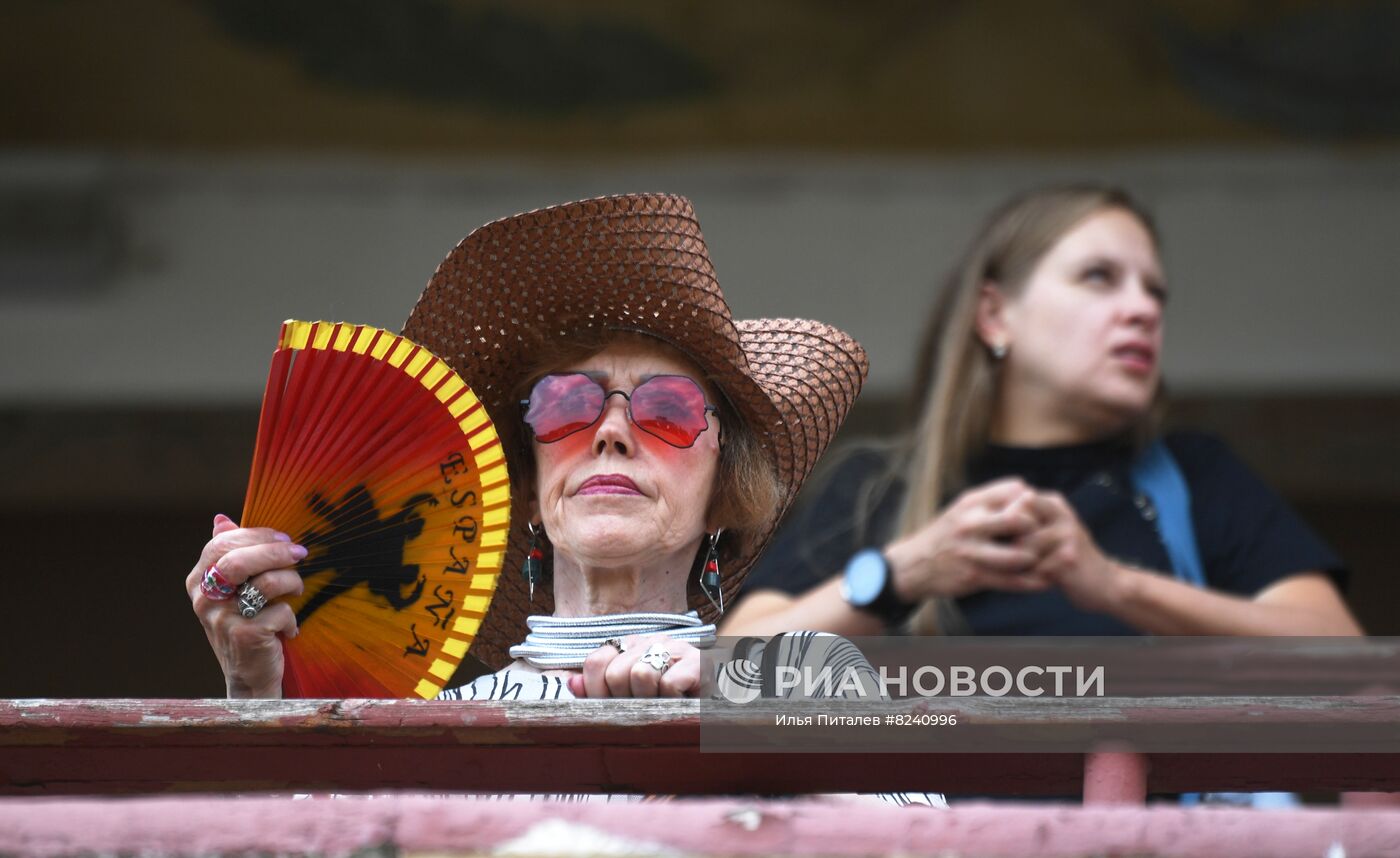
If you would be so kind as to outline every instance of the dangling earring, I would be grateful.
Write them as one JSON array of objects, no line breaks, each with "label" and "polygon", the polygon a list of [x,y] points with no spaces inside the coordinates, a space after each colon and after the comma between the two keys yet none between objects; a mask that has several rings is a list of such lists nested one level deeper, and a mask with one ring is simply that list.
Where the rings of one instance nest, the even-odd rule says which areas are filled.
[{"label": "dangling earring", "polygon": [[536,584],[541,581],[543,573],[543,553],[538,544],[541,529],[532,522],[527,522],[527,526],[530,536],[526,556],[521,568],[522,577],[528,583],[530,600],[533,604],[533,595]]},{"label": "dangling earring", "polygon": [[700,590],[718,611],[722,615],[724,611],[721,578],[717,556],[717,543],[724,529],[719,527],[709,538],[709,544],[700,576]]}]

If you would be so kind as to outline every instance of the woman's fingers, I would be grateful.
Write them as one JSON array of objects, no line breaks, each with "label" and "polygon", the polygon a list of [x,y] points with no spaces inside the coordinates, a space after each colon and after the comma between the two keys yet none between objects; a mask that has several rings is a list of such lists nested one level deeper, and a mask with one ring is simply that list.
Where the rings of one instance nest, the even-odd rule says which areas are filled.
[{"label": "woman's fingers", "polygon": [[[214,535],[204,546],[200,558],[186,578],[186,590],[193,600],[197,597],[200,582],[211,565],[218,565],[221,573],[225,572],[223,560],[228,553],[240,548],[263,544],[274,544],[291,545],[291,537],[270,528],[243,528],[231,527],[234,523],[225,516],[215,516]],[[263,568],[291,565],[297,560],[272,564]],[[251,574],[264,570],[256,569]]]},{"label": "woman's fingers", "polygon": [[649,655],[653,650],[670,652],[672,641],[664,635],[628,636],[622,640],[624,652],[610,664],[605,677],[612,697],[653,698],[658,695],[658,683],[661,673],[649,663]]},{"label": "woman's fingers", "polygon": [[954,503],[954,507],[979,507],[987,509],[998,509],[1010,503],[1028,492],[1032,491],[1024,481],[1018,478],[1004,478],[970,490],[961,494]]},{"label": "woman's fingers", "polygon": [[224,612],[217,620],[222,639],[228,643],[226,650],[231,667],[241,668],[240,672],[246,672],[250,666],[258,666],[262,654],[269,649],[274,649],[279,658],[281,654],[280,645],[275,639],[279,634],[285,637],[295,637],[299,631],[294,612],[287,603],[270,604],[253,618],[245,618],[235,610]]},{"label": "woman's fingers", "polygon": [[243,546],[232,549],[217,559],[217,568],[230,583],[238,585],[269,570],[291,567],[307,556],[307,548],[294,544],[275,541]]},{"label": "woman's fingers", "polygon": [[702,668],[702,654],[692,646],[685,645],[687,650],[659,677],[659,696],[673,698],[689,696],[699,688]]},{"label": "woman's fingers", "polygon": [[304,590],[304,581],[299,573],[293,569],[278,569],[261,573],[248,579],[248,583],[255,587],[266,597],[269,602],[284,596],[301,594]]},{"label": "woman's fingers", "polygon": [[646,668],[639,662],[642,652],[624,641],[625,651],[614,658],[605,670],[604,677],[608,692],[608,696],[625,698],[636,696],[633,691],[633,674],[636,667]]},{"label": "woman's fingers", "polygon": [[271,528],[226,528],[215,534],[205,545],[196,569],[201,573],[211,564],[218,564],[223,569],[221,558],[233,550],[254,545],[279,543],[292,544],[291,536]]},{"label": "woman's fingers", "polygon": [[629,674],[631,696],[635,698],[654,698],[662,695],[664,677],[676,661],[687,651],[695,651],[691,645],[662,635],[654,635],[637,639],[634,644],[629,644],[629,654],[635,653],[636,658]]},{"label": "woman's fingers", "polygon": [[[659,635],[643,637],[630,637],[623,639],[623,653],[609,645],[602,646],[585,658],[581,674],[569,677],[569,689],[575,696],[595,699],[681,697],[691,694],[699,687],[702,664],[701,653],[690,644]],[[652,662],[663,663],[668,667],[661,669]],[[664,655],[664,662],[654,653]]]},{"label": "woman's fingers", "polygon": [[595,699],[604,699],[610,697],[605,672],[612,661],[620,656],[619,650],[611,645],[604,645],[586,656],[582,669],[583,687],[584,695],[579,695],[571,681],[571,689],[576,695]]},{"label": "woman's fingers", "polygon": [[1027,501],[1028,509],[1043,523],[1050,524],[1068,517],[1075,517],[1073,510],[1063,496],[1055,492],[1033,492]]},{"label": "woman's fingers", "polygon": [[218,561],[218,569],[231,583],[240,584],[270,571],[282,569],[290,569],[307,556],[307,550],[302,546],[278,542],[248,546],[232,550]]},{"label": "woman's fingers", "polygon": [[1035,556],[1037,564],[1064,539],[1059,528],[1044,527],[1021,539],[1020,545]]},{"label": "woman's fingers", "polygon": [[1075,535],[1080,526],[1077,515],[1065,499],[1057,493],[1037,493],[1030,501],[1030,508],[1042,522],[1041,526],[1020,538],[1018,545],[1032,552],[1037,558],[1037,565],[1049,554]]},{"label": "woman's fingers", "polygon": [[224,649],[233,660],[246,664],[249,659],[246,649],[254,651],[266,645],[264,638],[279,633],[286,637],[295,637],[299,630],[291,606],[276,600],[289,595],[298,595],[304,591],[304,581],[295,569],[278,569],[260,573],[248,581],[267,598],[267,606],[251,618],[242,617],[236,598],[225,600],[210,600],[201,593],[195,593],[195,611],[209,631],[212,644],[219,650],[221,640],[228,644]]},{"label": "woman's fingers", "polygon": [[701,670],[701,654],[692,644],[663,636],[653,636],[639,640],[636,650],[629,649],[629,656],[635,652],[637,656],[629,672],[630,696],[636,698],[683,697],[698,687]]},{"label": "woman's fingers", "polygon": [[[306,548],[292,543],[290,536],[270,528],[241,528],[227,516],[220,514],[213,517],[210,540],[204,545],[200,560],[186,577],[187,592],[223,670],[230,696],[278,696],[283,662],[282,639],[298,635],[295,611],[280,598],[303,592],[304,584],[294,565],[307,556]],[[252,618],[241,616],[236,598],[210,599],[204,593],[200,584],[211,566],[216,564],[223,581],[236,586],[249,582],[264,595],[269,603]]]},{"label": "woman's fingers", "polygon": [[646,699],[658,697],[663,673],[651,664],[638,658],[633,664],[628,676],[629,682],[629,697],[640,699]]},{"label": "woman's fingers", "polygon": [[1029,547],[1021,545],[1006,545],[994,542],[974,542],[964,547],[963,556],[981,571],[990,571],[1014,573],[1026,571],[1033,567],[1041,556]]},{"label": "woman's fingers", "polygon": [[294,610],[285,602],[279,602],[270,605],[258,614],[252,620],[271,635],[279,635],[284,638],[293,638],[300,633]]},{"label": "woman's fingers", "polygon": [[[623,638],[623,652],[619,653],[614,647],[607,645],[596,650],[585,659],[581,675],[570,677],[569,688],[575,696],[595,699],[677,697],[684,696],[698,687],[701,668],[699,651],[691,645],[662,636],[634,637]],[[662,660],[652,653],[664,654],[667,667],[659,670],[655,663]]]},{"label": "woman's fingers", "polygon": [[1012,540],[1034,531],[1041,526],[1041,521],[1032,511],[1027,500],[1018,499],[1002,508],[994,510],[983,509],[971,514],[964,524],[964,535],[991,540]]}]

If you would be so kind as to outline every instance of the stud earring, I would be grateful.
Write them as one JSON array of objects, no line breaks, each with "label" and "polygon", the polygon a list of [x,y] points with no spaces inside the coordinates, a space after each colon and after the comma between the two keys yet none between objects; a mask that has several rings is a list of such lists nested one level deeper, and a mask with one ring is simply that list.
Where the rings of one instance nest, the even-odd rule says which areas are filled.
[{"label": "stud earring", "polygon": [[991,352],[994,359],[1001,360],[1005,358],[1008,352],[1007,344],[1001,343],[992,346]]},{"label": "stud earring", "polygon": [[521,568],[522,576],[528,585],[530,599],[533,604],[533,596],[536,584],[542,580],[543,570],[543,553],[539,546],[539,536],[542,531],[540,527],[531,522],[527,522],[527,528],[530,535],[526,556]]},{"label": "stud earring", "polygon": [[724,529],[718,528],[709,538],[709,543],[700,577],[700,589],[711,603],[722,615],[724,611],[721,577],[717,556],[717,543]]}]

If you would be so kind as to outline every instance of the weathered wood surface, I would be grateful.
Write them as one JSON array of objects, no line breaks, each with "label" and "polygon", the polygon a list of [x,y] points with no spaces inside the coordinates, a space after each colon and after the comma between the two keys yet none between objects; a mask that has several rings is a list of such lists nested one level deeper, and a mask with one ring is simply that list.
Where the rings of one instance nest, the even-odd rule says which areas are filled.
[{"label": "weathered wood surface", "polygon": [[1400,853],[1400,811],[1334,811],[1260,812],[1234,809],[1116,808],[964,805],[947,811],[874,805],[858,800],[749,801],[683,800],[662,803],[594,804],[551,802],[508,802],[460,797],[385,796],[303,800],[199,797],[110,800],[8,799],[0,802],[0,854],[25,858],[73,855],[213,856],[258,855],[346,856],[505,855],[836,856],[851,858],[880,855],[1048,858],[1113,855],[1232,858],[1393,858]]},{"label": "weathered wood surface", "polygon": [[[1149,753],[1148,789],[1154,792],[1221,789],[1400,790],[1400,698],[1384,697],[1341,701],[1321,699],[1145,700],[946,699],[888,703],[764,702],[741,707],[707,701],[603,701],[520,704],[391,701],[57,700],[0,701],[0,791],[9,795],[215,791],[417,790],[511,792],[611,792],[709,794],[930,790],[966,794],[1079,795],[1083,776],[1083,753],[1045,753],[1057,749],[1093,750],[1106,737],[1128,727],[1145,736],[1222,732],[1228,739],[1267,729],[1296,740],[1287,753],[1238,753],[1246,743],[1210,748],[1211,753],[1158,753],[1148,744],[1133,747]],[[711,754],[707,744],[715,729],[771,733],[776,714],[933,712],[957,713],[959,726],[906,734],[936,741],[923,753],[898,733],[885,747],[902,753],[785,753],[770,750]],[[1351,745],[1317,741],[1323,733],[1351,735]],[[850,732],[828,731],[828,749],[839,748]],[[972,753],[980,742],[997,753]]]}]

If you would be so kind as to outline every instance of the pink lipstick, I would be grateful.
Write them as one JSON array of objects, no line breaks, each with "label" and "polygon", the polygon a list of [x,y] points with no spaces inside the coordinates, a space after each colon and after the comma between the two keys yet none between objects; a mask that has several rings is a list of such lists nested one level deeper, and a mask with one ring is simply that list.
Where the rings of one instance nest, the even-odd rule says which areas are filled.
[{"label": "pink lipstick", "polygon": [[642,494],[634,482],[629,478],[620,474],[608,474],[590,477],[579,488],[575,494],[582,495],[604,494],[637,495]]}]

